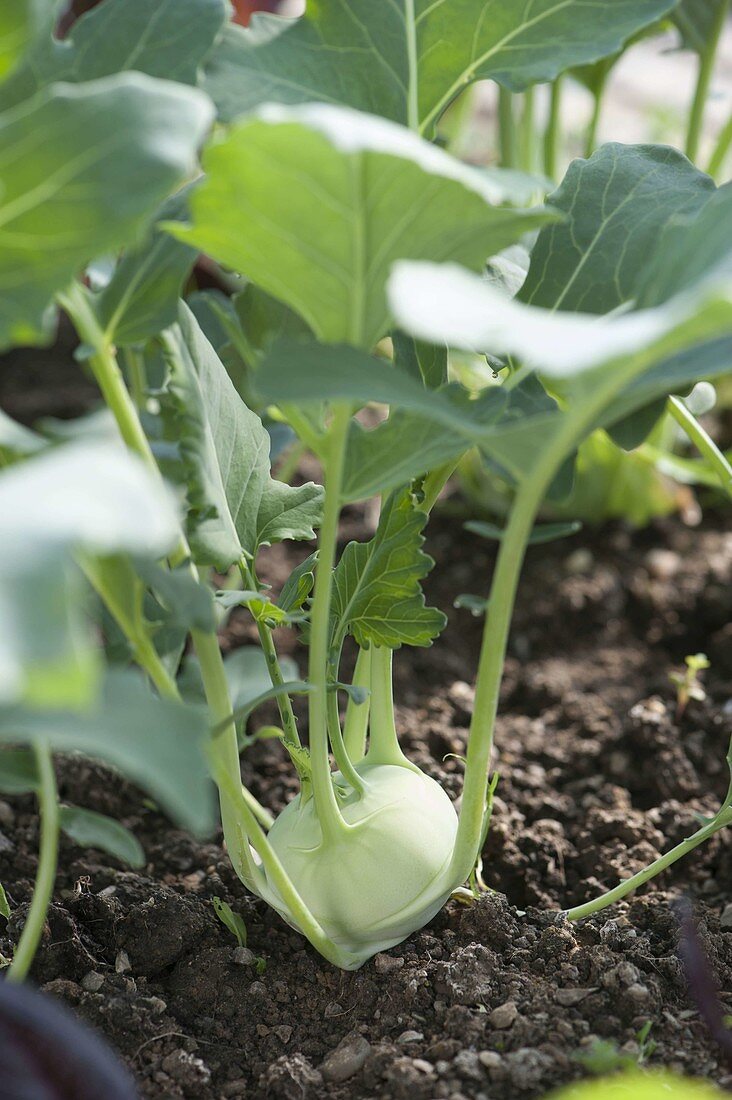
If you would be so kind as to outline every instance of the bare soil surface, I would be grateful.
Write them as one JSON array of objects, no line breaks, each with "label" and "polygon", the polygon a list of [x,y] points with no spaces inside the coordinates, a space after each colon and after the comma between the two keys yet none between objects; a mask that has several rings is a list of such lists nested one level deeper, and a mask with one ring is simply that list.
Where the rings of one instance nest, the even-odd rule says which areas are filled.
[{"label": "bare soil surface", "polygon": [[[58,761],[62,798],[118,817],[138,834],[149,861],[141,875],[63,840],[56,898],[32,977],[104,1033],[132,1068],[147,1097],[396,1098],[532,1098],[619,1057],[639,1057],[639,1032],[651,1021],[649,1061],[731,1085],[732,1079],[701,1020],[680,968],[675,898],[690,896],[728,1008],[732,1006],[732,863],[730,837],[719,836],[634,899],[572,926],[556,910],[592,897],[696,829],[698,815],[713,813],[728,784],[725,755],[732,726],[732,629],[730,625],[732,538],[712,516],[696,531],[670,520],[639,534],[618,528],[531,550],[524,573],[504,683],[495,764],[501,776],[483,869],[490,892],[469,906],[452,901],[428,928],[351,974],[334,969],[237,881],[217,835],[204,844],[171,827],[134,789],[97,765],[73,758]],[[458,518],[436,515],[427,547],[439,563],[428,582],[428,596],[450,613],[449,629],[433,649],[399,652],[396,663],[398,718],[405,749],[457,799],[482,622],[452,605],[458,593],[487,590],[494,555],[491,545],[461,532]],[[0,946],[9,955],[22,925],[36,866],[38,821],[32,797],[0,801],[0,875],[14,911]],[[258,798],[277,811],[293,793],[293,777],[277,746],[266,741],[245,759],[245,774]],[[707,702],[691,704],[679,721],[668,672],[700,649],[711,657]],[[248,947],[242,951],[213,912],[213,897],[225,899],[247,921]],[[227,649],[254,639],[244,615],[233,620],[223,640]],[[268,580],[280,584],[292,562],[281,547],[270,554]],[[364,515],[351,509],[343,533],[368,535]]]}]

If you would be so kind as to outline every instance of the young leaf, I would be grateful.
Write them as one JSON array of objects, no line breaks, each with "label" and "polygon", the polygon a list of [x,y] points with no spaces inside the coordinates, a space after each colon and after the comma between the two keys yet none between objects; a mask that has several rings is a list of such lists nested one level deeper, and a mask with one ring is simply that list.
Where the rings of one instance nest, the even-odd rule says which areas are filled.
[{"label": "young leaf", "polygon": [[15,343],[38,343],[49,336],[49,317],[45,312],[51,300],[92,257],[124,245],[139,232],[162,199],[193,167],[196,150],[211,119],[207,99],[196,91],[131,73],[78,87],[57,85],[22,105],[0,115],[0,282],[4,288],[0,305],[0,349]]},{"label": "young leaf", "polygon": [[318,551],[315,551],[291,572],[281,591],[277,603],[284,612],[291,612],[299,610],[308,598],[314,586],[315,570],[318,558]]},{"label": "young leaf", "polygon": [[471,81],[491,78],[515,90],[553,79],[567,68],[611,54],[641,27],[656,20],[672,8],[675,0],[617,0],[599,5],[583,0],[537,0],[526,6],[512,0],[495,0],[487,10],[485,0],[397,0],[387,5],[361,0],[343,4],[335,0],[309,0],[306,15],[295,21],[259,16],[248,31],[230,26],[209,62],[207,88],[226,119],[265,102],[300,103],[318,100],[350,106],[389,118],[421,132],[429,131],[448,105]]},{"label": "young leaf", "polygon": [[145,865],[145,856],[143,848],[132,832],[115,820],[105,815],[77,807],[63,805],[60,810],[60,825],[62,830],[75,844],[85,848],[93,847],[102,851],[133,868],[139,868]]},{"label": "young leaf", "polygon": [[239,606],[247,607],[256,621],[261,622],[272,628],[297,622],[303,618],[302,614],[288,612],[272,601],[263,593],[254,591],[221,591],[216,593],[216,604],[227,611]]},{"label": "young leaf", "polygon": [[220,920],[236,939],[240,947],[245,948],[247,945],[247,930],[246,925],[241,915],[234,912],[229,904],[217,897],[213,897],[212,903],[217,916]]},{"label": "young leaf", "polygon": [[422,549],[424,538],[422,532],[428,516],[415,507],[409,491],[389,496],[382,511],[377,532],[368,543],[348,543],[334,573],[333,620],[333,639],[338,646],[347,632],[353,634],[360,647],[367,648],[372,644],[395,649],[403,645],[428,646],[445,626],[445,615],[437,609],[426,607],[420,584],[432,567],[433,561]]},{"label": "young leaf", "polygon": [[680,153],[668,147],[606,144],[587,161],[574,161],[559,189],[547,201],[567,216],[563,221],[542,230],[532,252],[530,270],[519,297],[527,303],[551,309],[607,314],[635,296],[642,274],[666,226],[680,216],[700,211],[715,193],[714,181],[698,170]]},{"label": "young leaf", "polygon": [[0,916],[4,917],[7,921],[11,916],[11,911],[6,892],[1,883],[0,886]]},{"label": "young leaf", "polygon": [[[109,283],[95,300],[95,309],[108,339],[119,346],[143,343],[174,323],[177,319],[179,299],[185,282],[195,262],[196,251],[159,229],[156,223],[142,242],[127,249],[119,262]],[[184,220],[187,214],[189,189],[184,189],[164,203],[155,218],[155,222],[163,220]]]},{"label": "young leaf", "polygon": [[68,711],[34,710],[23,707],[0,707],[0,743],[47,741],[56,751],[78,751],[111,764],[151,794],[181,826],[201,835],[213,827],[215,820],[214,802],[202,745],[208,728],[205,709],[157,698],[147,687],[143,677],[134,672],[114,670],[107,673],[101,695],[90,710],[80,714]]},{"label": "young leaf", "polygon": [[192,227],[169,226],[170,231],[245,276],[296,311],[322,341],[371,348],[390,326],[384,286],[392,263],[400,257],[456,259],[478,271],[488,257],[554,217],[549,211],[519,210],[490,204],[511,200],[505,185],[464,165],[393,123],[319,103],[299,108],[266,107],[258,116],[240,121],[203,155],[207,177],[191,198]]},{"label": "young leaf", "polygon": [[270,478],[270,439],[260,420],[240,399],[225,369],[188,308],[181,303],[178,325],[169,332],[174,354],[169,355],[169,379],[161,401],[169,436],[179,444],[189,499],[189,532],[195,560],[225,568],[239,560],[244,552],[253,557],[261,545],[289,539],[313,539],[315,526],[320,521],[322,488],[311,483],[295,488]]},{"label": "young leaf", "polygon": [[210,50],[225,21],[227,6],[224,0],[157,0],[153,13],[148,0],[105,0],[76,21],[67,38],[59,42],[50,24],[46,35],[35,43],[24,65],[18,69],[4,90],[3,99],[10,106],[33,95],[40,87],[55,82],[81,83],[128,71],[134,71],[184,84],[195,85],[198,81],[199,67]]}]

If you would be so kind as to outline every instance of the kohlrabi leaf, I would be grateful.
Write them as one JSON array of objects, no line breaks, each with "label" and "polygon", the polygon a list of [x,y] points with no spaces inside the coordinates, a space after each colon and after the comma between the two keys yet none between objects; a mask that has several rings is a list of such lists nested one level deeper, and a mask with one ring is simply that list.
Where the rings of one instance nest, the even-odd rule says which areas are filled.
[{"label": "kohlrabi leaf", "polygon": [[732,182],[713,193],[703,205],[695,211],[689,211],[689,216],[675,221],[667,227],[650,262],[643,267],[638,279],[638,302],[641,307],[658,305],[678,293],[708,280],[732,275],[732,251],[729,246],[732,235]]},{"label": "kohlrabi leaf", "polygon": [[51,1097],[58,1100],[136,1100],[139,1095],[131,1076],[97,1032],[84,1023],[55,997],[38,991],[29,985],[3,981],[0,985],[0,1070],[5,1097]]},{"label": "kohlrabi leaf", "polygon": [[433,561],[422,549],[426,514],[416,507],[409,491],[390,495],[384,506],[376,534],[368,543],[351,542],[346,547],[334,573],[333,616],[332,631],[335,644],[339,645],[346,634],[351,632],[360,647],[367,648],[372,644],[395,649],[403,645],[428,646],[444,627],[446,620],[443,612],[426,606],[420,583],[432,567]]},{"label": "kohlrabi leaf", "polygon": [[[101,326],[110,342],[120,346],[143,343],[176,322],[182,288],[195,262],[196,251],[153,225],[143,241],[125,250],[109,283],[94,301]],[[153,221],[184,220],[187,214],[188,189],[184,189],[164,203]]]},{"label": "kohlrabi leaf", "polygon": [[685,47],[701,55],[706,49],[713,32],[716,20],[723,5],[724,0],[682,0],[673,11],[672,18],[681,33],[683,43]]},{"label": "kohlrabi leaf", "polygon": [[396,0],[385,5],[368,0],[308,0],[306,15],[295,21],[259,15],[248,30],[230,26],[209,61],[207,87],[225,118],[231,118],[269,100],[288,104],[318,101],[349,106],[399,122],[421,132],[430,131],[447,106],[471,81],[491,78],[516,91],[554,78],[567,68],[612,54],[639,29],[672,9],[674,0],[616,0],[598,5],[590,0],[538,0],[522,5],[513,0],[498,0],[486,6],[485,0]]},{"label": "kohlrabi leaf", "polygon": [[[6,80],[9,75],[15,68],[33,40],[35,34],[41,29],[52,10],[52,0],[13,0],[0,7],[0,81]],[[5,102],[5,90],[2,91],[0,102]]]},{"label": "kohlrabi leaf", "polygon": [[135,562],[135,571],[149,588],[165,611],[165,625],[181,627],[186,633],[192,630],[212,631],[217,628],[211,591],[207,585],[198,581],[186,567],[175,569],[165,569],[152,560],[138,558]]},{"label": "kohlrabi leaf", "polygon": [[293,570],[285,583],[277,600],[278,606],[288,613],[299,610],[308,598],[314,587],[315,571],[319,553],[315,551]]},{"label": "kohlrabi leaf", "polygon": [[120,444],[78,444],[48,450],[0,473],[0,701],[22,700],[37,706],[84,706],[94,695],[99,674],[99,655],[85,618],[86,597],[81,575],[70,555],[77,550],[91,556],[128,552],[154,557],[162,556],[174,546],[179,530],[176,502],[171,492]]},{"label": "kohlrabi leaf", "polygon": [[[79,18],[63,42],[56,38],[50,22],[46,34],[35,43],[23,65],[17,69],[3,91],[3,100],[9,107],[33,95],[40,87],[56,82],[81,83],[128,71],[134,71],[184,84],[195,85],[198,80],[200,65],[211,49],[226,19],[227,7],[226,0],[157,0],[153,8],[147,0],[105,0]],[[9,6],[13,8],[20,0],[11,0]],[[39,5],[50,0],[34,0]]]},{"label": "kohlrabi leaf", "polygon": [[171,439],[178,443],[182,465],[181,477],[188,489],[189,511],[189,534],[195,560],[225,568],[241,558],[243,552],[253,557],[260,546],[288,539],[311,539],[320,520],[323,488],[311,483],[294,488],[272,479],[270,472],[270,438],[258,416],[247,408],[190,310],[181,304],[178,325],[169,331],[168,381],[160,402]]},{"label": "kohlrabi leaf", "polygon": [[269,105],[257,116],[240,121],[203,155],[207,176],[191,197],[192,226],[185,228],[173,223],[169,231],[234,269],[297,312],[321,341],[371,348],[390,328],[384,285],[393,262],[399,258],[454,259],[478,271],[492,255],[556,216],[545,210],[520,210],[492,204],[511,201],[510,189],[493,178],[465,166],[408,131],[389,122],[323,103],[296,108]]},{"label": "kohlrabi leaf", "polygon": [[664,1072],[650,1072],[646,1070],[630,1070],[607,1079],[575,1084],[552,1094],[551,1100],[721,1100],[725,1094],[709,1083]]},{"label": "kohlrabi leaf", "polygon": [[561,187],[548,198],[549,204],[567,216],[563,221],[542,229],[532,252],[529,272],[519,297],[524,301],[544,308],[606,314],[634,297],[641,278],[665,228],[681,215],[693,214],[704,206],[715,193],[714,182],[694,167],[682,154],[666,146],[606,144],[587,161],[577,160],[571,165]]},{"label": "kohlrabi leaf", "polygon": [[[621,370],[626,380],[614,401],[609,401],[594,426],[605,426],[674,391],[677,377],[684,371],[694,374],[693,382],[707,374],[704,350],[715,339],[728,341],[732,335],[732,295],[726,281],[697,288],[694,293],[678,296],[659,308],[605,318],[543,310],[509,300],[474,276],[456,268],[414,264],[398,265],[391,286],[392,306],[404,326],[425,339],[444,339],[453,346],[513,354],[547,375],[569,404],[591,400],[593,387],[601,373]],[[501,419],[482,444],[484,450],[519,479],[541,458],[564,419],[562,411],[544,412],[539,408],[512,422]]]},{"label": "kohlrabi leaf", "polygon": [[79,713],[62,710],[40,710],[23,707],[0,708],[0,742],[7,744],[45,741],[56,751],[78,751],[111,764],[152,795],[178,824],[200,834],[213,827],[215,819],[214,803],[203,747],[204,738],[208,730],[205,709],[157,698],[148,688],[143,677],[135,672],[116,670],[107,673],[102,693],[89,710]]},{"label": "kohlrabi leaf", "polygon": [[142,846],[132,832],[116,820],[100,813],[73,806],[62,806],[60,810],[60,826],[64,833],[77,845],[84,848],[96,848],[133,868],[139,868],[145,865],[145,855]]},{"label": "kohlrabi leaf", "polygon": [[34,792],[39,787],[40,781],[35,755],[32,750],[6,747],[1,747],[0,752],[0,789],[3,793],[15,795]]},{"label": "kohlrabi leaf", "polygon": [[95,256],[124,245],[138,234],[162,199],[193,167],[197,147],[210,121],[209,103],[200,92],[135,74],[128,74],[81,86],[57,85],[0,117],[0,349],[15,343],[39,343],[49,336],[47,309],[54,293],[64,289],[76,272]]},{"label": "kohlrabi leaf", "polygon": [[443,346],[436,346],[419,341],[408,335],[397,331],[392,334],[394,353],[394,362],[397,367],[430,389],[437,389],[448,381],[448,365],[447,348]]}]

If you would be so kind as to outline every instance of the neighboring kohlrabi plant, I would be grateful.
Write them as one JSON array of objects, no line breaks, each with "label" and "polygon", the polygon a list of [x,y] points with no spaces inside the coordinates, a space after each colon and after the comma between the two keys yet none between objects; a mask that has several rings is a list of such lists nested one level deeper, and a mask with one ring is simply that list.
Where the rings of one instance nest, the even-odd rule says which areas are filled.
[{"label": "neighboring kohlrabi plant", "polygon": [[[611,5],[537,0],[530,15],[510,1],[456,3],[319,3],[300,21],[256,20],[250,31],[226,27],[224,0],[187,0],[150,15],[148,0],[105,0],[60,44],[52,34],[53,4],[32,3],[0,39],[7,81],[0,89],[0,347],[48,341],[55,309],[62,308],[80,335],[77,356],[98,384],[107,412],[66,426],[66,440],[0,419],[0,631],[0,741],[32,744],[33,762],[3,753],[9,784],[14,762],[40,797],[42,821],[38,884],[9,976],[20,979],[30,966],[52,888],[60,817],[51,751],[77,749],[120,767],[182,824],[201,832],[212,823],[203,758],[217,784],[226,846],[239,877],[335,964],[350,969],[422,926],[474,872],[488,828],[495,780],[488,773],[500,681],[521,562],[543,500],[568,489],[576,449],[597,427],[643,439],[660,402],[728,369],[732,335],[728,236],[732,198],[670,149],[612,146],[570,172],[554,205],[527,207],[536,182],[515,172],[469,168],[433,143],[443,113],[463,88],[481,78],[521,90],[609,54],[673,7],[667,0],[617,0]],[[442,788],[410,762],[400,748],[392,694],[392,654],[404,645],[430,646],[446,618],[426,604],[420,584],[433,564],[422,548],[428,515],[460,459],[474,447],[500,471],[515,493],[491,587],[459,816]],[[299,778],[299,792],[276,820],[241,782],[240,753],[262,736],[280,739]],[[319,542],[276,595],[259,581],[260,555],[276,541],[314,539]],[[520,302],[482,279],[487,261],[518,245],[534,247]],[[287,485],[271,475],[271,455],[285,440],[317,456],[325,484]],[[487,354],[500,370],[497,383],[476,395],[450,377],[448,347]],[[382,503],[374,537],[337,551],[342,506],[375,497]],[[216,630],[240,606],[252,616],[261,647],[222,657]],[[273,630],[295,629],[309,651],[303,679],[276,654]],[[199,251],[215,264],[220,290],[181,297]],[[203,179],[196,179],[195,152],[213,120],[211,102],[195,85],[202,67],[220,118],[202,155]],[[250,733],[246,721],[257,705],[274,699],[280,726]],[[687,429],[726,478],[725,461],[681,404]],[[662,862],[664,867],[728,821],[728,804],[719,816]],[[356,414],[372,403],[389,408],[386,420],[366,428]],[[612,317],[589,316],[592,296],[618,299]],[[308,701],[308,741],[302,740],[292,699]],[[656,865],[592,906],[607,904],[659,870]],[[346,679],[346,649],[355,649],[355,673]],[[84,842],[100,840],[87,819]]]}]

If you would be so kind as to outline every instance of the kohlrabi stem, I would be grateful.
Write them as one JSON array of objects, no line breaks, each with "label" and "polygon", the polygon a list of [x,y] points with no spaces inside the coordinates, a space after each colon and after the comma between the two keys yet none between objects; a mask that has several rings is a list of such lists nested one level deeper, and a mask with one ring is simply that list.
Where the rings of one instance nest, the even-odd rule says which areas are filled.
[{"label": "kohlrabi stem", "polygon": [[[261,646],[266,660],[269,675],[273,686],[280,686],[285,683],[273,638],[271,629],[263,622],[256,620],[257,629]],[[277,704],[282,724],[285,744],[297,749],[301,749],[301,742],[290,697],[285,693],[277,697]],[[256,580],[247,562],[242,558],[239,568],[245,588],[252,590],[257,590]],[[301,781],[303,777],[300,771]]]},{"label": "kohlrabi stem", "polygon": [[364,761],[369,764],[406,766],[413,770],[418,770],[405,756],[400,746],[396,729],[393,699],[392,666],[392,649],[373,646],[371,660],[371,691],[369,748]]},{"label": "kohlrabi stem", "polygon": [[586,158],[590,158],[595,151],[597,143],[598,134],[602,113],[606,81],[604,78],[597,90],[593,95],[593,108],[585,138],[585,145],[584,154]]},{"label": "kohlrabi stem", "polygon": [[550,95],[549,113],[544,143],[544,173],[551,180],[557,180],[558,158],[561,134],[561,105],[563,85],[563,79],[560,75],[551,86]]},{"label": "kohlrabi stem", "polygon": [[520,166],[523,171],[529,173],[535,169],[535,90],[533,86],[524,91],[519,133],[520,137],[519,160]]},{"label": "kohlrabi stem", "polygon": [[670,414],[709,463],[715,471],[727,495],[732,496],[732,466],[713,440],[681,399],[673,396],[668,399],[667,407]]},{"label": "kohlrabi stem", "polygon": [[341,773],[352,788],[360,794],[364,793],[365,785],[363,780],[356,771],[346,749],[340,724],[337,692],[334,688],[328,692],[328,725],[329,737],[334,758]]},{"label": "kohlrabi stem", "polygon": [[75,281],[65,293],[57,295],[58,303],[70,317],[80,338],[90,349],[89,363],[107,405],[113,414],[125,443],[159,475],[158,468],[141,424],[133,401],[127,388],[113,348],[109,343],[97,319],[86,290]]},{"label": "kohlrabi stem", "polygon": [[695,92],[690,111],[686,145],[686,154],[691,161],[696,161],[703,131],[704,117],[720,39],[730,7],[730,0],[720,0],[716,7],[711,32],[699,57],[699,70]]},{"label": "kohlrabi stem", "polygon": [[22,933],[7,974],[7,981],[21,982],[27,976],[40,942],[53,892],[57,865],[60,822],[60,816],[52,753],[48,743],[40,742],[33,747],[40,780],[37,793],[40,811],[40,835],[38,868],[31,902]]},{"label": "kohlrabi stem", "polygon": [[726,806],[712,821],[686,839],[640,872],[623,881],[619,885],[589,902],[564,911],[564,915],[571,920],[577,920],[588,917],[621,900],[684,857],[716,833],[729,825],[732,821],[732,814]]},{"label": "kohlrabi stem", "polygon": [[501,168],[512,168],[516,166],[516,127],[514,111],[514,100],[513,93],[499,85],[499,106],[498,110],[499,128],[500,160]]},{"label": "kohlrabi stem", "polygon": [[330,643],[330,619],[333,572],[335,565],[346,444],[351,416],[350,406],[334,402],[332,422],[323,446],[325,497],[311,616],[309,659],[309,679],[312,689],[309,699],[309,734],[314,798],[318,817],[324,836],[332,835],[346,827],[338,806],[333,786],[329,755],[328,722],[328,678]]},{"label": "kohlrabi stem", "polygon": [[127,347],[124,351],[124,356],[131,394],[136,407],[140,411],[144,410],[147,397],[147,382],[145,362],[142,354],[139,350]]},{"label": "kohlrabi stem", "polygon": [[707,170],[708,174],[715,179],[719,176],[732,146],[732,115],[720,133],[716,145],[709,162]]},{"label": "kohlrabi stem", "polygon": [[639,356],[629,367],[620,362],[611,365],[594,387],[591,396],[563,414],[538,463],[530,469],[520,482],[501,543],[491,586],[478,667],[473,715],[470,728],[460,817],[451,869],[456,887],[467,880],[478,857],[484,821],[491,752],[503,669],[517,587],[529,536],[545,494],[562,463],[611,400],[638,374],[647,367],[646,356]]},{"label": "kohlrabi stem", "polygon": [[[370,698],[359,704],[349,697],[343,731],[344,745],[350,760],[356,765],[365,756],[370,708]],[[352,681],[353,686],[363,688],[370,692],[371,682],[371,664],[373,648],[359,650]]]}]

